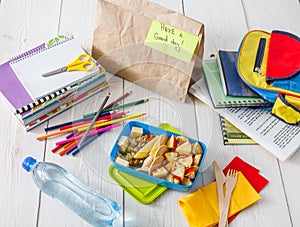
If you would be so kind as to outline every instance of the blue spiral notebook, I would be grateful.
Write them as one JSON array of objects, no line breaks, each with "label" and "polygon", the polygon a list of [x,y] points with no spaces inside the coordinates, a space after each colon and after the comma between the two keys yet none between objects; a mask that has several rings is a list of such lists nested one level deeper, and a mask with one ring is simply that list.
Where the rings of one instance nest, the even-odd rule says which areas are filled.
[{"label": "blue spiral notebook", "polygon": [[262,98],[258,97],[253,97],[231,96],[226,96],[223,91],[218,65],[215,59],[213,60],[205,60],[202,64],[204,72],[204,75],[207,85],[211,99],[215,108],[234,107],[268,107],[272,105],[267,101]]},{"label": "blue spiral notebook", "polygon": [[236,62],[237,51],[231,51],[219,50],[217,60],[220,73],[220,76],[223,88],[224,94],[230,96],[254,97],[260,97],[257,93],[250,89],[242,80],[239,76],[237,72],[235,64]]}]

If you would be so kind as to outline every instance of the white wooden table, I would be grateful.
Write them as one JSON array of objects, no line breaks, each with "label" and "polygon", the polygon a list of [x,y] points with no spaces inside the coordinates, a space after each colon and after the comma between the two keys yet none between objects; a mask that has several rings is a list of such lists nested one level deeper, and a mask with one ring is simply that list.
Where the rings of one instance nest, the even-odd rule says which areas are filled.
[{"label": "white wooden table", "polygon": [[[107,172],[110,162],[108,155],[115,139],[121,129],[116,129],[103,135],[82,153],[76,157],[67,156],[61,157],[51,152],[57,139],[49,139],[43,142],[35,140],[36,136],[44,134],[44,127],[73,119],[82,112],[95,111],[106,94],[101,94],[62,114],[28,133],[21,128],[2,100],[0,102],[1,115],[0,122],[1,127],[0,134],[0,226],[89,226],[83,220],[55,200],[39,192],[29,175],[22,169],[21,164],[24,158],[29,155],[41,160],[58,163],[82,181],[121,204],[123,212],[116,226],[163,226],[182,227],[188,225],[178,205],[178,199],[187,193],[168,190],[150,205],[144,205],[139,203],[121,189],[109,176]],[[270,182],[261,192],[261,200],[241,213],[229,226],[300,226],[300,182],[300,152],[285,162],[280,162],[267,151],[258,145],[236,146],[223,146],[220,131],[218,117],[216,113],[200,102],[190,97],[185,104],[175,102],[112,75],[110,82],[111,101],[130,89],[134,92],[126,101],[149,97],[149,103],[129,108],[132,113],[146,111],[148,115],[140,120],[156,125],[161,122],[169,122],[188,136],[199,139],[207,145],[208,153],[204,166],[204,171],[197,183],[198,187],[212,182],[214,178],[211,162],[216,159],[223,168],[237,155],[249,163],[257,167]],[[205,59],[220,49],[236,50],[244,34],[251,29],[263,29],[269,31],[276,29],[286,30],[300,36],[300,3],[296,0],[154,0],[159,4],[205,23]],[[12,56],[27,50],[56,35],[69,33],[74,34],[84,48],[90,51],[93,37],[93,25],[96,6],[96,0],[54,0],[50,1],[40,0],[0,0],[0,61],[3,62]]]}]

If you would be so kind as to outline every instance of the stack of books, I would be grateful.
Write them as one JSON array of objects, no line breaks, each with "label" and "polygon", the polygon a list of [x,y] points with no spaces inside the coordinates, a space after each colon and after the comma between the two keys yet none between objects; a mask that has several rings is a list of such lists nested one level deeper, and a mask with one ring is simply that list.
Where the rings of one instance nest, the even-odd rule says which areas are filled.
[{"label": "stack of books", "polygon": [[237,52],[233,51],[226,51],[220,50],[217,57],[217,61],[211,61],[209,67],[203,66],[204,74],[212,101],[215,108],[234,107],[268,107],[272,105],[267,101],[262,98],[248,87],[242,80],[239,76],[237,72],[235,64],[236,60],[236,56]]},{"label": "stack of books", "polygon": [[59,36],[55,38],[13,58],[6,62],[0,65],[0,92],[2,99],[6,102],[9,109],[14,114],[26,131],[30,130],[44,122],[68,109],[82,101],[103,90],[108,84],[106,80],[105,69],[93,59],[88,59],[92,64],[92,68],[70,71],[70,66],[66,72],[62,72],[46,77],[42,75],[48,72],[66,66],[73,61],[79,56],[86,53],[74,37]]},{"label": "stack of books", "polygon": [[[190,87],[189,92],[197,98],[205,103],[215,110],[219,114],[229,121],[230,123],[220,121],[223,132],[223,139],[225,144],[247,144],[256,142],[270,152],[281,161],[285,161],[300,149],[300,126],[289,125],[281,121],[271,113],[271,108],[268,108],[271,104],[259,97],[249,97],[235,94],[236,96],[230,95],[229,86],[233,85],[236,89],[237,83],[229,83],[223,64],[227,66],[231,65],[232,69],[235,69],[235,57],[233,57],[233,63],[222,63],[221,67],[219,68],[217,59],[204,60],[202,63],[204,76]],[[221,80],[224,80],[226,86],[224,87]],[[248,136],[241,136],[240,132],[241,132]],[[225,87],[227,91],[227,96],[224,91]],[[232,133],[229,137],[227,132]],[[231,70],[235,73],[236,73],[236,70]],[[225,79],[221,79],[224,75]],[[250,137],[253,141],[249,141]],[[217,57],[220,58],[221,54]],[[230,127],[232,126],[237,128]]]},{"label": "stack of books", "polygon": [[[209,67],[208,68],[205,62],[203,67],[204,71],[204,75],[212,102],[215,108],[244,107],[268,107],[272,104],[262,98],[245,84],[239,76],[236,69],[236,63],[237,51],[231,51],[219,50],[216,60],[213,60],[208,63]],[[223,139],[225,145],[248,144],[252,144],[257,143],[250,138],[231,124],[226,119],[222,117],[220,120]],[[230,131],[232,133],[226,133]]]}]

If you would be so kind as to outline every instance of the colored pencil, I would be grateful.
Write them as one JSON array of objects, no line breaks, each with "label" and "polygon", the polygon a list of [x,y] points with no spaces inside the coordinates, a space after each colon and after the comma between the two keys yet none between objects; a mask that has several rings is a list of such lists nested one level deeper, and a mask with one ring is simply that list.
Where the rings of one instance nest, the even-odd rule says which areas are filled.
[{"label": "colored pencil", "polygon": [[[119,123],[118,123],[108,126],[100,128],[96,130],[90,131],[88,134],[88,136],[91,136],[99,133],[102,132],[115,128],[121,126],[121,124]],[[77,135],[79,136],[75,136],[68,139],[63,140],[56,142],[56,145],[61,145],[81,139],[84,136],[82,135]]]},{"label": "colored pencil", "polygon": [[[118,112],[120,113],[116,113],[102,117],[101,117],[97,119],[96,123],[100,123],[101,120],[110,120],[115,119],[119,117],[122,117],[127,114],[124,112]],[[86,124],[90,123],[93,120],[87,120],[89,121],[84,121],[73,124],[71,124],[58,128],[61,130],[62,130],[73,127]]]},{"label": "colored pencil", "polygon": [[[78,129],[79,133],[80,131],[84,131],[89,127],[87,126],[77,126],[72,128],[71,128],[60,131],[58,131],[42,135],[37,137],[36,139],[39,140],[43,140],[50,137],[66,133],[71,132],[77,129]],[[138,113],[140,114],[135,114],[109,121],[94,125],[93,128],[98,128],[104,126],[121,122],[131,119],[135,118],[140,117],[146,114],[147,113]]]},{"label": "colored pencil", "polygon": [[105,110],[114,106],[119,102],[131,94],[132,94],[132,91],[130,91],[126,93],[121,96],[109,104],[104,107],[103,110]]},{"label": "colored pencil", "polygon": [[72,155],[74,156],[78,153],[79,153],[81,149],[85,147],[93,141],[99,136],[103,133],[99,133],[99,134],[94,135],[88,138],[81,146],[81,148],[79,148],[77,147],[74,151],[73,149]]},{"label": "colored pencil", "polygon": [[56,147],[52,149],[53,154],[54,153],[63,147],[63,145],[57,145]]},{"label": "colored pencil", "polygon": [[[72,125],[72,124],[84,121],[91,120],[92,120],[94,116],[92,116],[88,118],[82,118],[75,120],[67,122],[62,123],[57,125],[51,126],[44,129],[46,132],[52,130],[68,125]],[[114,112],[104,112],[106,113],[102,113],[101,112],[100,117],[103,117],[111,114]]]},{"label": "colored pencil", "polygon": [[68,150],[74,146],[76,146],[76,145],[78,141],[74,141],[68,144],[67,145],[67,146],[63,148],[63,150],[59,152],[60,157],[61,156],[65,154]]},{"label": "colored pencil", "polygon": [[[110,111],[118,109],[127,107],[140,104],[144,103],[150,100],[148,99],[143,99],[141,100],[140,100],[132,102],[126,104],[120,105],[106,109],[107,110],[103,110],[103,112]],[[94,116],[97,112],[93,112],[91,113],[90,113],[83,115],[83,118],[88,117]]]},{"label": "colored pencil", "polygon": [[75,135],[78,131],[79,130],[76,130],[70,133],[71,134],[66,135],[66,139],[67,139]]},{"label": "colored pencil", "polygon": [[88,128],[85,132],[78,145],[77,146],[79,149],[81,145],[85,140],[88,135],[88,134],[95,124],[95,123],[97,119],[100,115],[110,96],[110,92],[105,98],[103,102],[97,112],[93,119]]}]

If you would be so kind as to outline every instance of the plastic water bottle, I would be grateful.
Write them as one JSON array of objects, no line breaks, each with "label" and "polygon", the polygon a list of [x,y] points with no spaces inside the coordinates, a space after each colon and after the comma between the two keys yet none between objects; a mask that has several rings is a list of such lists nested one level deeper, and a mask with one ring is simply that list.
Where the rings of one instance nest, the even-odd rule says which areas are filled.
[{"label": "plastic water bottle", "polygon": [[40,190],[50,196],[59,200],[85,220],[94,226],[112,226],[113,221],[119,217],[121,209],[117,202],[110,199],[104,195],[92,189],[78,180],[64,169],[56,164],[45,162],[37,162],[33,157],[26,157],[23,162],[22,165],[25,170],[32,173],[33,180]]}]

